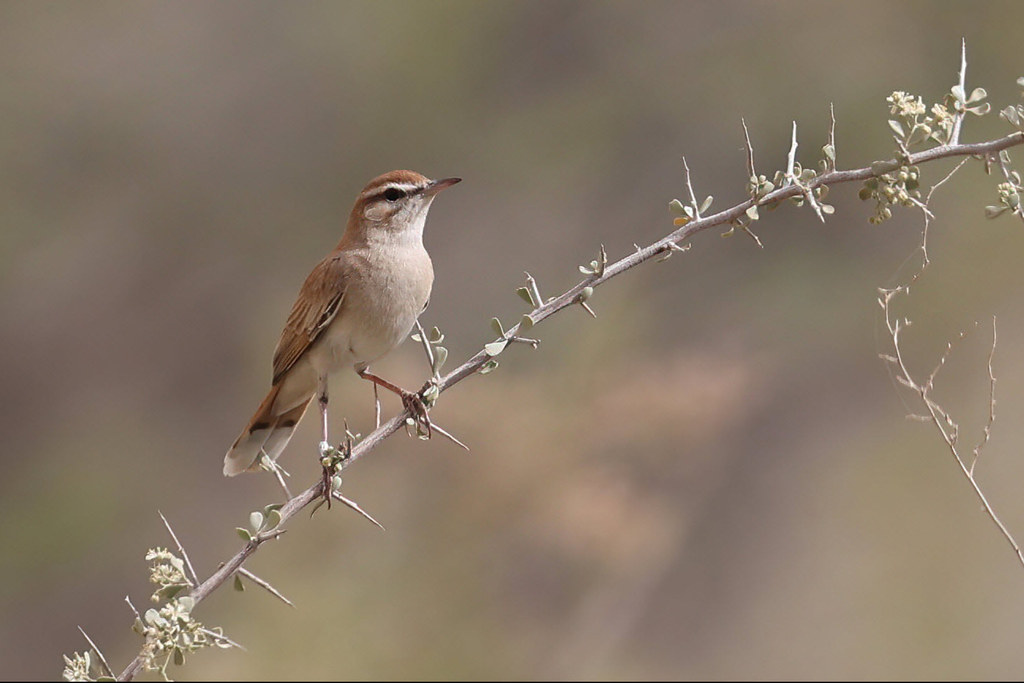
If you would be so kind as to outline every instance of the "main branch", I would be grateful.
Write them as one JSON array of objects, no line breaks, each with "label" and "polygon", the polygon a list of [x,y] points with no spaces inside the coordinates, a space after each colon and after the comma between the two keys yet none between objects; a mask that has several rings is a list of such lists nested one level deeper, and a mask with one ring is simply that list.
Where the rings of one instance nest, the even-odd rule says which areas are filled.
[{"label": "main branch", "polygon": [[[730,225],[741,219],[751,207],[774,204],[799,196],[812,196],[819,186],[862,181],[887,173],[907,164],[919,165],[945,158],[974,156],[991,159],[1001,151],[1024,143],[1024,132],[1016,132],[1005,137],[981,143],[944,145],[909,155],[903,160],[892,160],[853,170],[831,170],[815,177],[809,181],[785,185],[756,199],[752,198],[723,211],[708,216],[698,217],[653,243],[611,263],[603,263],[591,274],[561,294],[546,301],[535,301],[535,307],[527,315],[533,325],[573,305],[584,304],[593,290],[617,275],[652,259],[666,256],[680,249],[679,245],[698,233],[717,226]],[[280,510],[280,524],[273,530],[257,534],[208,578],[193,589],[189,594],[197,604],[241,569],[246,560],[266,542],[279,536],[291,518],[323,495],[324,482],[318,481],[302,492],[288,500]],[[353,447],[349,456],[339,464],[339,470],[347,468],[405,425],[411,413],[404,411],[381,425]],[[481,350],[452,371],[435,380],[438,393],[443,392],[480,370],[494,356],[486,350]],[[144,667],[144,658],[140,653],[117,678],[123,681],[131,680]],[[503,341],[511,341],[519,336],[522,322],[504,332]]]}]

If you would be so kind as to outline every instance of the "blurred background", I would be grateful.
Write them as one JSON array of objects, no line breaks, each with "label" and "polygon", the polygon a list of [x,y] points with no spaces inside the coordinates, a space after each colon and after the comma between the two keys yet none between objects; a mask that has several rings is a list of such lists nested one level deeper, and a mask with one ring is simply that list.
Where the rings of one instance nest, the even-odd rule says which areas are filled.
[{"label": "blurred background", "polygon": [[[816,165],[834,102],[839,165],[850,169],[889,155],[886,96],[898,88],[937,102],[955,81],[962,36],[968,43],[968,87],[985,86],[996,110],[1018,101],[1024,3],[545,2],[222,3],[5,2],[0,7],[0,421],[0,658],[5,678],[54,679],[62,670],[61,654],[85,649],[81,624],[119,671],[139,649],[124,595],[144,610],[148,603],[146,548],[170,545],[157,513],[166,514],[203,577],[241,547],[233,528],[282,494],[270,475],[222,478],[222,456],[265,393],[277,336],[303,278],[338,239],[355,195],[371,177],[397,167],[466,180],[435,202],[425,237],[438,274],[424,324],[444,330],[452,368],[492,339],[491,316],[513,323],[526,309],[514,292],[529,270],[547,297],[570,287],[603,242],[613,260],[672,231],[668,200],[685,197],[683,154],[699,197],[714,194],[718,210],[745,199],[744,116],[762,173],[783,167],[795,118],[803,164]],[[171,674],[181,679],[1020,678],[1024,569],[984,513],[933,427],[905,419],[916,407],[876,356],[890,351],[875,290],[907,279],[917,267],[922,217],[906,210],[879,227],[866,222],[873,209],[847,184],[832,189],[836,215],[822,226],[810,211],[783,206],[755,225],[765,249],[743,236],[698,235],[689,253],[630,271],[596,291],[596,321],[575,307],[536,327],[540,348],[511,347],[494,374],[469,379],[442,396],[433,418],[472,447],[468,455],[441,438],[425,443],[398,434],[345,474],[345,491],[388,527],[384,533],[342,507],[301,517],[246,565],[296,602],[294,611],[260,590],[216,592],[196,614],[249,649],[201,652]],[[899,311],[916,322],[905,338],[912,368],[926,374],[959,331],[970,330],[940,377],[937,394],[959,421],[966,452],[980,437],[988,409],[987,359],[993,314],[998,316],[998,416],[979,468],[982,485],[1011,530],[1024,538],[1024,317],[1020,221],[982,219],[996,183],[974,162],[936,195],[929,245],[933,263]],[[350,376],[332,385],[332,420],[365,434],[373,427],[372,390]],[[283,460],[298,491],[316,479],[316,425],[306,420]],[[408,342],[374,369],[410,388],[427,375],[420,349]],[[967,142],[1004,136],[1007,127],[993,114],[966,124]],[[953,163],[924,166],[924,183],[938,182]]]}]

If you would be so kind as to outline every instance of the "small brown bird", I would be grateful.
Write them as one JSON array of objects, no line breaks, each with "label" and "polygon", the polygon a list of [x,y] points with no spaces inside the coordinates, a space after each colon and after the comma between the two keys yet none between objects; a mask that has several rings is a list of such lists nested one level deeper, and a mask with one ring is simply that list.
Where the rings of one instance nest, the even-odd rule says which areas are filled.
[{"label": "small brown bird", "polygon": [[407,336],[429,300],[433,278],[432,262],[421,241],[429,207],[438,192],[461,181],[457,178],[431,180],[413,171],[399,170],[376,177],[359,193],[340,243],[312,271],[303,284],[274,353],[272,387],[249,422],[225,456],[223,473],[228,476],[259,469],[264,457],[274,462],[285,448],[314,395],[319,399],[322,421],[321,453],[330,448],[327,432],[328,374],[351,365],[361,377],[399,394],[407,403],[413,395],[366,371],[369,364],[386,354]]}]

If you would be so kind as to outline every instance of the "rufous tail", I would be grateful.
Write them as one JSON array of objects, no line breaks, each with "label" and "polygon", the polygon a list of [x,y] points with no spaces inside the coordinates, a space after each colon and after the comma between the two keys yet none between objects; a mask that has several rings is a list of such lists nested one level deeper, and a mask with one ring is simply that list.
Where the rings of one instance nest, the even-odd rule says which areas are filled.
[{"label": "rufous tail", "polygon": [[297,405],[278,415],[275,411],[275,404],[280,388],[279,384],[272,387],[247,425],[227,453],[224,460],[223,472],[225,476],[234,476],[243,472],[259,470],[263,457],[276,460],[286,446],[309,404],[311,396]]}]

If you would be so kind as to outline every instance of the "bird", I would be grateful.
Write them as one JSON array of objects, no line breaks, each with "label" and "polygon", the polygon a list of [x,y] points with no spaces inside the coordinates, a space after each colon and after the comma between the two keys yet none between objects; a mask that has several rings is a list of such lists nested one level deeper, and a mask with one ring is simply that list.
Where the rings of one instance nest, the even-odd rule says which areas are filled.
[{"label": "bird", "polygon": [[405,339],[429,301],[434,275],[430,257],[423,244],[423,233],[430,206],[438,193],[462,180],[454,177],[434,180],[411,170],[395,170],[374,178],[360,192],[349,215],[346,228],[337,246],[312,269],[299,291],[274,352],[271,388],[251,419],[225,455],[223,472],[226,477],[274,466],[314,397],[319,401],[322,423],[321,456],[330,449],[327,431],[328,376],[350,365],[359,376],[399,395],[408,409],[417,396],[367,371],[370,364],[386,354]]}]

